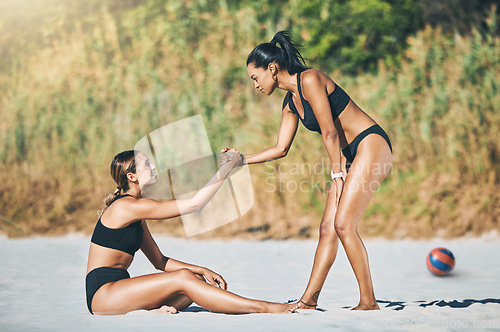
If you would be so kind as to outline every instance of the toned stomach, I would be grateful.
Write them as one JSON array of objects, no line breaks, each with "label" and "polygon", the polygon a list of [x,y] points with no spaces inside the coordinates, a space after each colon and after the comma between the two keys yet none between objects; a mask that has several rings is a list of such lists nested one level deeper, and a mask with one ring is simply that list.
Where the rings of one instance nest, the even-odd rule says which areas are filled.
[{"label": "toned stomach", "polygon": [[114,249],[104,247],[97,245],[93,243],[90,243],[89,255],[88,259],[87,272],[88,273],[94,269],[100,267],[111,267],[115,268],[128,269],[131,264],[133,260],[133,256],[127,253]]},{"label": "toned stomach", "polygon": [[335,121],[335,126],[339,135],[340,139],[340,147],[343,149],[358,135],[363,131],[377,123],[362,110],[351,100],[348,104],[344,110],[340,115]]}]

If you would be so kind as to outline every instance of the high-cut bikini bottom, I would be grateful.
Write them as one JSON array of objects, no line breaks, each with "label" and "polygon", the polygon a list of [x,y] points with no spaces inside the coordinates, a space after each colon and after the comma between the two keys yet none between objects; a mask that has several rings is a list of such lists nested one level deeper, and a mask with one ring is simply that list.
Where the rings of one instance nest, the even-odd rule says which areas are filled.
[{"label": "high-cut bikini bottom", "polygon": [[381,136],[385,139],[389,146],[392,153],[392,146],[389,138],[385,131],[377,124],[375,124],[362,132],[353,139],[342,151],[347,160],[346,165],[347,172],[349,170],[350,166],[354,160],[356,156],[358,147],[360,143],[364,138],[370,134],[377,134]]},{"label": "high-cut bikini bottom", "polygon": [[91,308],[93,298],[98,289],[104,285],[110,282],[114,282],[120,280],[130,278],[130,276],[127,270],[119,268],[103,267],[99,267],[89,272],[86,277],[86,286],[87,306],[90,313],[93,314],[92,307]]}]

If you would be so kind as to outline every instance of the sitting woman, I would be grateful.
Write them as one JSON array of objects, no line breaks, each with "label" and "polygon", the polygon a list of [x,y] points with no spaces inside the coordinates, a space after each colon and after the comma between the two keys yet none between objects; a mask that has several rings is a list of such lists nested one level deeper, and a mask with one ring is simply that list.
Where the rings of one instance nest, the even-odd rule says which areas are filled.
[{"label": "sitting woman", "polygon": [[[229,313],[280,313],[293,312],[297,305],[275,303],[244,298],[228,291],[225,280],[218,274],[207,268],[189,264],[163,256],[148,229],[146,219],[166,219],[201,210],[215,194],[231,170],[241,162],[242,157],[238,153],[229,152],[216,175],[193,198],[182,200],[160,201],[142,197],[143,189],[157,181],[155,169],[146,156],[138,151],[130,150],[116,155],[111,164],[111,176],[118,186],[116,191],[106,199],[106,207],[101,214],[93,233],[89,252],[86,281],[87,304],[90,313],[107,314],[123,314],[139,309],[150,310],[157,309],[162,312],[173,313],[186,309],[193,301],[200,306],[214,312]],[[135,252],[141,249],[156,269],[163,272],[131,278],[127,270],[133,260]]]}]

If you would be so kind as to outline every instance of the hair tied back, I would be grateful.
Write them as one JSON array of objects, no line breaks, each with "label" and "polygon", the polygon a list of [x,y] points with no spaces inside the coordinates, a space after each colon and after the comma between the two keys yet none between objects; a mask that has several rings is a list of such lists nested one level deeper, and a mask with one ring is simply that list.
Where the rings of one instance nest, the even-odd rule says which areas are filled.
[{"label": "hair tied back", "polygon": [[269,43],[264,43],[257,46],[249,55],[247,59],[247,65],[253,63],[258,68],[266,68],[270,63],[275,62],[279,65],[281,69],[285,69],[292,75],[307,69],[304,58],[297,49],[300,45],[297,44],[292,40],[288,31],[278,31]]}]

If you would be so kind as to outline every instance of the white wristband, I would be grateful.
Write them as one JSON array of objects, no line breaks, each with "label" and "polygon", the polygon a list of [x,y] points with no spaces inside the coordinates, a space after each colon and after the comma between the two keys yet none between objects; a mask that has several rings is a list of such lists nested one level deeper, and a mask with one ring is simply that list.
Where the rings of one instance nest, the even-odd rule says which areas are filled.
[{"label": "white wristband", "polygon": [[343,172],[342,171],[338,173],[334,173],[332,169],[331,174],[332,180],[336,178],[341,178],[343,176]]}]

